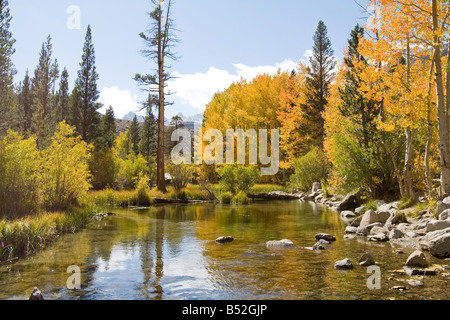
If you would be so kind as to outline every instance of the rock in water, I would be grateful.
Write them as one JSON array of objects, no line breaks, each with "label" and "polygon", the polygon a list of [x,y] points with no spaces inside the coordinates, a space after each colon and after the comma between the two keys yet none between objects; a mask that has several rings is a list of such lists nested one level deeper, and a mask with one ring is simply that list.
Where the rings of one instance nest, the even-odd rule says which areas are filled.
[{"label": "rock in water", "polygon": [[335,242],[336,240],[337,239],[333,236],[329,234],[325,234],[321,233],[322,234],[317,234],[315,237],[315,239],[319,241],[322,240],[328,241],[331,242]]},{"label": "rock in water", "polygon": [[357,196],[352,194],[350,194],[346,196],[342,202],[338,205],[337,210],[338,211],[354,210],[355,209],[359,206]]},{"label": "rock in water", "polygon": [[349,259],[343,259],[345,260],[337,261],[335,264],[334,268],[337,270],[350,270],[354,268],[353,265]]},{"label": "rock in water", "polygon": [[359,262],[360,266],[370,266],[375,265],[375,261],[371,255],[370,253],[366,253],[360,258]]},{"label": "rock in water", "polygon": [[321,183],[319,182],[315,182],[313,185],[312,189],[312,193],[316,193],[318,191],[322,189]]},{"label": "rock in water", "polygon": [[430,241],[430,246],[429,248],[432,255],[438,258],[449,258],[450,256],[450,233],[446,233]]},{"label": "rock in water", "polygon": [[221,244],[233,242],[234,240],[234,238],[227,236],[229,237],[221,237],[217,239],[216,240],[217,243],[221,243]]},{"label": "rock in water", "polygon": [[425,268],[429,266],[429,264],[423,252],[419,250],[417,250],[410,255],[406,263],[406,266],[411,267]]},{"label": "rock in water", "polygon": [[44,300],[44,298],[41,292],[38,288],[35,287],[32,292],[30,297],[29,300],[33,300],[42,301]]},{"label": "rock in water", "polygon": [[266,243],[266,247],[271,248],[290,248],[294,247],[294,243],[291,240],[285,239],[278,241],[270,241]]},{"label": "rock in water", "polygon": [[361,219],[360,225],[361,227],[365,227],[375,223],[379,222],[378,216],[376,212],[372,210],[368,210],[363,216],[362,221]]}]

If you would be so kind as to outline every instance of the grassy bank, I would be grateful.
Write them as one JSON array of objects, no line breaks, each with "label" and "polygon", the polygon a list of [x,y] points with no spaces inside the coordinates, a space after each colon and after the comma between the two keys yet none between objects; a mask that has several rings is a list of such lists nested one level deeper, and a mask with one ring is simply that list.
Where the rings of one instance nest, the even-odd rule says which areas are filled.
[{"label": "grassy bank", "polygon": [[[87,198],[87,202],[92,205],[98,206],[117,207],[140,206],[150,206],[154,204],[156,198],[163,199],[171,199],[201,201],[209,201],[213,200],[210,193],[198,185],[189,185],[188,187],[178,191],[171,187],[168,188],[168,192],[164,194],[156,189],[148,190],[115,190],[109,189],[98,191],[91,191]],[[250,193],[267,193],[273,191],[286,191],[284,187],[276,185],[255,185],[250,191]],[[217,199],[221,199],[223,193],[219,185],[212,185],[207,188],[214,194]]]},{"label": "grassy bank", "polygon": [[0,220],[0,261],[6,261],[17,258],[22,258],[34,253],[44,248],[60,236],[64,234],[77,232],[86,226],[92,219],[93,215],[90,209],[79,209],[69,213],[47,213],[16,220]]}]

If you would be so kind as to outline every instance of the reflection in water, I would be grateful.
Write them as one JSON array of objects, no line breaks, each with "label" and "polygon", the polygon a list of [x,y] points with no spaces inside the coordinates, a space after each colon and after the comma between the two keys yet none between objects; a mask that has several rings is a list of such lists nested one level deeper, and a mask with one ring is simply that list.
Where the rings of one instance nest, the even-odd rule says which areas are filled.
[{"label": "reflection in water", "polygon": [[[407,255],[393,255],[389,244],[376,244],[367,242],[365,238],[343,239],[344,224],[338,215],[319,205],[295,201],[281,202],[255,202],[247,206],[227,206],[208,204],[188,206],[169,206],[153,207],[146,210],[118,210],[117,216],[92,223],[89,228],[75,235],[65,236],[48,249],[35,256],[12,265],[0,267],[0,299],[26,299],[33,287],[37,285],[48,299],[144,299],[148,300],[177,299],[383,299],[391,298],[404,299],[437,298],[446,299],[449,280],[440,276],[427,278],[423,288],[412,288],[402,293],[389,290],[392,286],[404,284],[404,279],[390,271],[402,268]],[[365,268],[357,266],[357,261],[364,252],[370,252],[379,263],[382,270],[382,290],[368,290],[366,283],[368,276]],[[82,290],[70,291],[64,288],[68,277],[66,270],[69,265],[79,265],[82,271]],[[313,247],[316,233],[329,233],[335,235],[338,240],[326,251],[309,251],[300,247]],[[268,240],[291,239],[298,248],[286,250],[268,250],[265,245]],[[334,262],[350,257],[356,268],[352,271],[334,271]],[[214,240],[221,236],[232,236],[236,241],[223,245],[217,244]],[[433,264],[444,262],[432,259]]]}]

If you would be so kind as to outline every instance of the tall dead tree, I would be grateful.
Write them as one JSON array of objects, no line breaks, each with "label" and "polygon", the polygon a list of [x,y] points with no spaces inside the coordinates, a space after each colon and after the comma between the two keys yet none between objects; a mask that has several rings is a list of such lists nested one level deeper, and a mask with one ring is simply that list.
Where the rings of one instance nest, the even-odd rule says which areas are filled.
[{"label": "tall dead tree", "polygon": [[144,42],[146,47],[142,52],[145,57],[156,62],[157,66],[156,73],[152,75],[148,74],[146,75],[136,74],[135,80],[148,91],[157,95],[158,122],[157,157],[157,188],[161,191],[166,192],[164,155],[165,147],[164,143],[165,135],[165,107],[172,104],[165,99],[166,95],[171,95],[166,91],[167,85],[167,81],[172,79],[168,70],[171,67],[167,65],[167,60],[177,61],[177,57],[170,51],[177,40],[174,34],[174,23],[171,18],[172,0],[151,0],[154,9],[149,15],[151,22],[149,28],[144,32],[139,35]]}]

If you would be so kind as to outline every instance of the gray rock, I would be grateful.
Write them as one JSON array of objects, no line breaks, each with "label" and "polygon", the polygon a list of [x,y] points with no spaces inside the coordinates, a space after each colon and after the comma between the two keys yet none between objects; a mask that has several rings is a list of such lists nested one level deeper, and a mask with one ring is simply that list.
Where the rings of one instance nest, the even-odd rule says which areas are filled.
[{"label": "gray rock", "polygon": [[348,234],[356,234],[358,230],[358,228],[357,227],[347,226],[345,230],[345,233]]},{"label": "gray rock", "polygon": [[329,234],[328,234],[320,233],[322,234],[317,234],[315,237],[316,240],[321,241],[319,240],[323,240],[327,241],[332,242],[336,241],[336,238],[333,236]]},{"label": "gray rock", "polygon": [[294,243],[291,240],[285,239],[278,241],[270,241],[266,243],[266,247],[271,248],[292,248],[294,247]]},{"label": "gray rock", "polygon": [[38,288],[35,287],[32,292],[29,298],[29,300],[42,301],[44,300],[44,298],[41,292]]},{"label": "gray rock", "polygon": [[425,268],[429,266],[429,264],[424,253],[422,251],[418,250],[414,251],[409,257],[406,262],[406,266],[411,267]]},{"label": "gray rock", "polygon": [[404,233],[400,230],[396,228],[395,228],[391,230],[388,236],[390,240],[391,239],[399,239],[403,237],[404,235]]},{"label": "gray rock", "polygon": [[370,253],[366,253],[360,258],[359,262],[360,266],[364,266],[366,267],[370,266],[375,265],[375,261],[371,255]]},{"label": "gray rock", "polygon": [[324,250],[326,249],[326,245],[328,245],[331,243],[328,241],[326,241],[322,239],[320,240],[313,246],[313,250]]},{"label": "gray rock", "polygon": [[449,220],[450,218],[450,210],[446,210],[442,212],[439,216],[439,220]]},{"label": "gray rock", "polygon": [[442,202],[444,202],[442,203],[448,206],[450,206],[450,197],[446,197]]},{"label": "gray rock", "polygon": [[390,218],[391,217],[391,213],[388,211],[381,211],[377,213],[378,218],[378,222],[385,224]]},{"label": "gray rock", "polygon": [[400,217],[398,215],[396,211],[392,211],[390,212],[390,216],[387,220],[385,224],[388,225],[394,225],[398,223]]},{"label": "gray rock", "polygon": [[423,269],[419,269],[408,267],[404,266],[406,267],[403,267],[404,270],[408,276],[415,276],[419,275],[426,276],[434,276],[437,274],[436,270]]},{"label": "gray rock", "polygon": [[[449,258],[450,256],[450,233],[446,233],[433,239],[430,242],[429,250],[432,255],[438,258]],[[450,229],[445,229],[448,230]]]},{"label": "gray rock", "polygon": [[367,208],[366,206],[362,206],[357,208],[356,207],[355,212],[358,216],[359,215],[364,211],[364,213]]},{"label": "gray rock", "polygon": [[357,196],[352,194],[349,194],[341,201],[337,208],[338,212],[339,211],[353,210],[359,206]]},{"label": "gray rock", "polygon": [[383,233],[386,235],[388,234],[388,230],[384,227],[380,226],[374,226],[370,231],[370,235],[374,235],[378,234]]},{"label": "gray rock", "polygon": [[377,212],[388,212],[392,209],[394,208],[393,204],[382,204],[378,206]]},{"label": "gray rock", "polygon": [[[436,216],[438,216],[445,211],[449,209],[450,209],[450,205],[445,203],[442,201],[438,201],[437,203],[436,212]],[[443,201],[449,202],[448,199],[450,198],[447,198]]]},{"label": "gray rock", "polygon": [[362,220],[363,216],[358,216],[360,217],[355,218],[350,225],[354,227],[359,227]]},{"label": "gray rock", "polygon": [[372,210],[368,210],[363,216],[362,221],[361,219],[360,225],[361,227],[365,227],[374,223],[379,222],[377,213],[376,212]]},{"label": "gray rock", "polygon": [[234,241],[234,238],[227,236],[229,237],[221,237],[215,240],[218,243],[224,244],[225,243],[229,243]]},{"label": "gray rock", "polygon": [[345,260],[337,261],[335,264],[334,268],[337,270],[350,270],[354,268],[353,265],[349,259],[343,259]]},{"label": "gray rock", "polygon": [[432,220],[427,224],[426,229],[427,232],[431,232],[445,229],[450,228],[450,220]]},{"label": "gray rock", "polygon": [[319,182],[315,182],[314,184],[313,182],[312,192],[313,194],[322,189],[321,183]]},{"label": "gray rock", "polygon": [[385,242],[389,241],[389,240],[388,236],[384,233],[380,233],[373,235],[369,235],[368,238],[369,241],[378,242]]},{"label": "gray rock", "polygon": [[344,218],[355,218],[356,216],[356,214],[352,211],[343,211],[342,213],[341,211],[341,216]]},{"label": "gray rock", "polygon": [[361,226],[357,228],[356,233],[359,236],[367,236],[369,232],[368,228],[366,227]]}]

